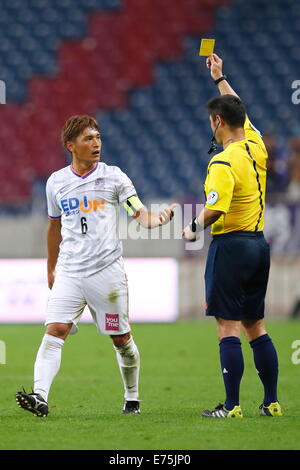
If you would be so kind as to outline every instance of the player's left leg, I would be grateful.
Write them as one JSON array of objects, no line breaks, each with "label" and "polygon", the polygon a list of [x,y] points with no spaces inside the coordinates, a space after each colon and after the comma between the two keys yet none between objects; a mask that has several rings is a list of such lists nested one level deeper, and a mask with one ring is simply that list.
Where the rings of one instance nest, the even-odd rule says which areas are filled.
[{"label": "player's left leg", "polygon": [[110,335],[113,341],[115,351],[125,390],[125,402],[123,413],[131,413],[136,414],[140,413],[139,404],[138,385],[139,381],[140,359],[139,352],[137,347],[129,330],[131,330],[128,317],[128,291],[127,280],[122,259],[118,259],[106,268],[85,279],[83,283],[83,287],[89,308],[100,333]]},{"label": "player's left leg", "polygon": [[140,414],[138,385],[139,381],[140,357],[138,349],[130,333],[130,332],[123,335],[111,335],[116,353],[117,360],[120,370],[124,386],[125,395],[124,396],[125,402],[123,410],[124,414]]}]

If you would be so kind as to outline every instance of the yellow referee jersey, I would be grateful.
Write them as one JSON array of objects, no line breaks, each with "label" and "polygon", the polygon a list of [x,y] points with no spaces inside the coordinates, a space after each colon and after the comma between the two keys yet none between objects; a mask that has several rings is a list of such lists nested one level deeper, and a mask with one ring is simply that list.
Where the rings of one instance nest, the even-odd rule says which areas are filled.
[{"label": "yellow referee jersey", "polygon": [[225,150],[213,157],[208,166],[207,175],[204,186],[206,201],[205,208],[222,211],[223,215],[213,224],[211,233],[215,235],[239,230],[246,231],[262,231],[264,226],[265,193],[266,189],[266,162],[268,155],[260,133],[246,117],[244,128],[245,132],[245,139],[228,145]]}]

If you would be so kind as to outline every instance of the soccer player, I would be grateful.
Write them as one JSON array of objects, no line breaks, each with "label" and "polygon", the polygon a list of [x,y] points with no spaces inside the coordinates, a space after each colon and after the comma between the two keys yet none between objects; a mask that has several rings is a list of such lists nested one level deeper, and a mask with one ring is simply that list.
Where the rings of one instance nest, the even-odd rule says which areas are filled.
[{"label": "soccer player", "polygon": [[99,127],[95,119],[86,115],[70,117],[62,129],[62,144],[72,155],[72,164],[54,173],[48,179],[46,187],[49,222],[47,236],[48,260],[48,285],[51,290],[47,306],[46,331],[37,354],[34,370],[34,386],[33,393],[19,392],[15,396],[20,407],[42,417],[48,415],[48,396],[51,385],[60,367],[62,348],[68,335],[77,332],[77,324],[86,305],[88,305],[99,333],[110,335],[112,339],[125,390],[124,414],[140,414],[138,387],[140,361],[139,352],[131,334],[128,316],[128,297],[127,280],[122,257],[122,244],[118,237],[118,213],[120,203],[142,226],[150,229],[167,223],[173,218],[175,203],[158,214],[148,212],[138,197],[132,182],[119,168],[100,162],[101,142]]},{"label": "soccer player", "polygon": [[277,354],[271,339],[267,333],[264,321],[264,301],[267,287],[270,263],[269,246],[263,235],[265,203],[267,151],[259,131],[253,126],[247,117],[243,103],[231,87],[222,71],[222,60],[215,53],[207,58],[206,64],[221,95],[210,100],[207,105],[213,137],[223,147],[223,151],[213,157],[209,163],[205,182],[206,204],[201,213],[184,229],[183,234],[186,239],[193,241],[197,238],[197,232],[212,224],[213,239],[208,252],[205,276],[207,308],[206,315],[216,317],[221,366],[226,393],[226,400],[211,411],[203,411],[202,416],[214,418],[243,418],[239,397],[240,384],[244,369],[244,364],[239,333],[243,329],[253,351],[255,366],[264,387],[264,398],[260,409],[263,416],[282,416],[281,409],[277,396],[278,362]]}]

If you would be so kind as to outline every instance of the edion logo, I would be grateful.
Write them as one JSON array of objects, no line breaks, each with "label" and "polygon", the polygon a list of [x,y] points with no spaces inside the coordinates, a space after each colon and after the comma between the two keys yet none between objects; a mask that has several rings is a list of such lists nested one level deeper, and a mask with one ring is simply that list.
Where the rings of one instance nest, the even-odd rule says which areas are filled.
[{"label": "edion logo", "polygon": [[73,210],[80,209],[82,212],[87,213],[91,211],[104,210],[105,204],[105,200],[101,200],[101,201],[94,200],[92,201],[87,199],[87,196],[84,196],[82,201],[75,197],[61,200],[61,206],[64,212],[69,212]]},{"label": "edion logo", "polygon": [[106,313],[105,316],[106,326],[106,330],[109,331],[119,331],[119,314],[110,314]]}]

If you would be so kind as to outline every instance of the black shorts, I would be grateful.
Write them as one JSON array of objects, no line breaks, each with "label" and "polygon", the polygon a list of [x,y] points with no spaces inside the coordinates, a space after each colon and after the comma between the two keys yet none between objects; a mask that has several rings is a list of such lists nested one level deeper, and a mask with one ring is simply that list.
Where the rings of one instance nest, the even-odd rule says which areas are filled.
[{"label": "black shorts", "polygon": [[214,236],[209,249],[206,266],[205,277],[206,299],[206,315],[218,317],[230,320],[259,319],[264,317],[264,308],[270,265],[270,250],[262,232],[256,232],[238,231]]}]

